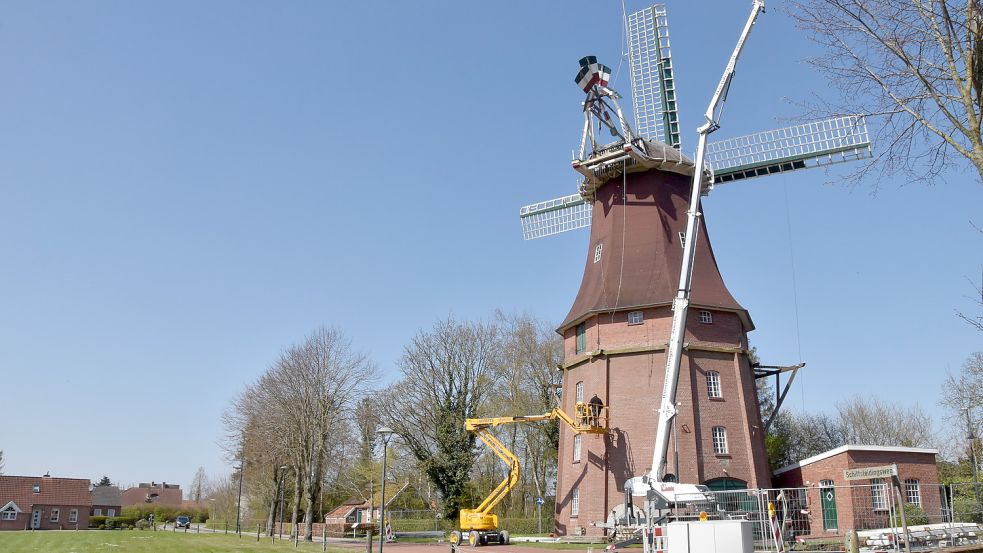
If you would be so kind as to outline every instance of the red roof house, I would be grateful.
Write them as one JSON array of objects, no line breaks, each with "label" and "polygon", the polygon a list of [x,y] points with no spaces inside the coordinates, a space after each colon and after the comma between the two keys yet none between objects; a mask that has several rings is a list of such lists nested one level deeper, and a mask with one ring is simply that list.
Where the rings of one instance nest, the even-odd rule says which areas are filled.
[{"label": "red roof house", "polygon": [[46,475],[41,477],[9,476],[0,476],[0,530],[51,529],[66,529],[87,528],[91,506],[90,483],[89,479],[56,478]]}]

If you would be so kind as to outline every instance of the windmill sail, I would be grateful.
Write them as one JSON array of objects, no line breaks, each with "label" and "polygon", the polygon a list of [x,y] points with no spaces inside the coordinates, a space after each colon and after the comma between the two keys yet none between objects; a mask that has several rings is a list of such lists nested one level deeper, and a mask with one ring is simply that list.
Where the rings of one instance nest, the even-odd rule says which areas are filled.
[{"label": "windmill sail", "polygon": [[572,230],[591,226],[591,204],[586,202],[580,194],[574,194],[522,207],[520,211],[520,220],[522,228],[523,238],[527,240],[549,236]]},{"label": "windmill sail", "polygon": [[748,135],[707,144],[706,161],[713,171],[715,184],[778,173],[867,158],[871,156],[870,140],[864,116],[845,116]]},{"label": "windmill sail", "polygon": [[625,22],[627,32],[633,106],[635,118],[635,131],[643,137],[664,142],[679,150],[681,144],[676,103],[676,95],[671,57],[667,13],[664,4],[657,4],[629,15]]}]

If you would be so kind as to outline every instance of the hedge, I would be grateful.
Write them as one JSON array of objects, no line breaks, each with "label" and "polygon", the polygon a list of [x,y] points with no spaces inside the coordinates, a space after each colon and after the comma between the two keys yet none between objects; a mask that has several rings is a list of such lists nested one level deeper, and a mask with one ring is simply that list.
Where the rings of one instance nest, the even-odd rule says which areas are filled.
[{"label": "hedge", "polygon": [[92,528],[108,529],[133,527],[137,521],[137,517],[127,516],[110,517],[104,516],[91,516],[89,519],[89,527]]}]

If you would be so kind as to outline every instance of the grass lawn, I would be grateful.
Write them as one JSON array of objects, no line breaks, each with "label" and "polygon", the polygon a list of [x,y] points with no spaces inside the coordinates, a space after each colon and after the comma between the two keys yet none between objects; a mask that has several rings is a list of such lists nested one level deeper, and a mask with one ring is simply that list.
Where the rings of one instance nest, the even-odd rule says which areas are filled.
[{"label": "grass lawn", "polygon": [[[105,552],[134,553],[204,553],[247,552],[281,552],[294,551],[319,552],[323,549],[320,543],[306,544],[302,541],[299,548],[294,549],[292,541],[278,541],[274,546],[267,537],[257,543],[254,535],[240,538],[234,535],[216,534],[201,534],[128,530],[130,531],[41,531],[37,532],[19,531],[0,532],[0,553],[78,553]],[[327,550],[333,553],[351,553],[355,550],[330,546]]]}]

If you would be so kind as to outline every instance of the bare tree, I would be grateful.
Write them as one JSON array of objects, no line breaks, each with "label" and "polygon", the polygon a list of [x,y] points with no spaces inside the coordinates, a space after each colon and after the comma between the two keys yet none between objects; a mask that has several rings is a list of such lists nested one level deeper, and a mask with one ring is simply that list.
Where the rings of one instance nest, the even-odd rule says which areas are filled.
[{"label": "bare tree", "polygon": [[974,301],[980,309],[980,314],[975,316],[959,311],[957,311],[957,315],[966,322],[977,329],[979,331],[983,332],[983,276],[982,274],[980,284],[977,288],[974,284],[975,292]]},{"label": "bare tree", "polygon": [[327,475],[337,471],[336,463],[329,463],[331,453],[337,451],[337,442],[350,433],[350,420],[357,401],[374,381],[377,372],[368,357],[354,350],[350,342],[339,329],[319,328],[300,344],[287,348],[259,380],[244,391],[225,415],[230,452],[245,459],[248,468],[243,477],[258,478],[269,505],[268,523],[272,529],[280,495],[288,500],[293,533],[302,515],[305,526],[305,540],[312,541],[314,517],[318,514],[323,483]]},{"label": "bare tree", "polygon": [[449,518],[456,517],[465,495],[474,461],[475,436],[464,429],[464,419],[476,417],[491,389],[498,384],[500,348],[497,329],[494,325],[477,322],[461,322],[448,319],[436,323],[430,331],[418,333],[405,348],[399,364],[403,378],[385,391],[382,402],[384,421],[400,435],[444,500],[444,515]]},{"label": "bare tree", "polygon": [[189,490],[191,500],[196,503],[200,503],[205,493],[208,486],[208,481],[207,476],[203,467],[199,467],[196,472],[191,483]]},{"label": "bare tree", "polygon": [[952,0],[792,0],[788,11],[825,51],[809,61],[839,90],[839,99],[815,105],[816,111],[850,114],[858,113],[879,116],[875,156],[858,174],[866,174],[876,163],[884,175],[903,174],[914,180],[930,181],[946,170],[970,161],[983,183],[983,139],[980,134],[983,115],[983,24],[979,0],[971,0],[958,4]]},{"label": "bare tree", "polygon": [[978,430],[983,420],[983,352],[975,352],[966,359],[960,371],[956,374],[948,374],[942,386],[941,403],[949,410],[947,418],[955,427],[962,428],[965,423],[964,409],[971,409],[971,415],[975,417],[973,423]]},{"label": "bare tree", "polygon": [[845,435],[847,444],[916,447],[925,447],[934,445],[934,431],[931,417],[917,405],[907,408],[896,405],[887,404],[875,398],[855,396],[851,400],[837,404],[839,420]]}]

